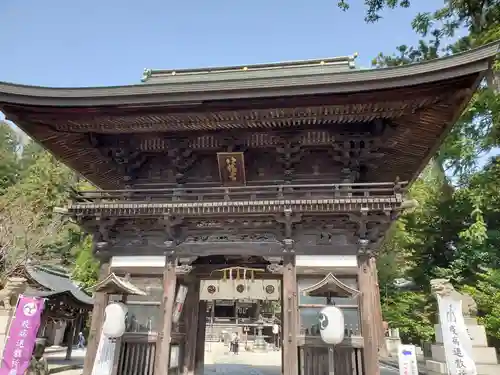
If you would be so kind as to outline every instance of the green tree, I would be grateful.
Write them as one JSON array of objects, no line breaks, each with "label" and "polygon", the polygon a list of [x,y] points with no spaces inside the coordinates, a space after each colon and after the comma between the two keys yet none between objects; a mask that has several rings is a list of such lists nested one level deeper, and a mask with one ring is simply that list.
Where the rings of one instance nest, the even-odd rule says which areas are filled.
[{"label": "green tree", "polygon": [[19,175],[18,170],[18,154],[20,145],[19,143],[19,139],[16,133],[6,122],[0,121],[0,195],[3,194],[8,187],[13,185],[18,179]]},{"label": "green tree", "polygon": [[75,249],[76,260],[72,275],[74,279],[79,281],[84,288],[88,288],[96,284],[98,280],[99,270],[99,262],[94,259],[92,252],[92,238],[89,236],[85,236],[83,239]]},{"label": "green tree", "polygon": [[473,296],[478,306],[479,322],[485,326],[487,333],[489,337],[490,345],[495,345],[498,349],[500,346],[500,270],[496,269],[488,269],[479,275],[479,281],[473,285],[463,287],[463,291]]},{"label": "green tree", "polygon": [[[419,208],[402,215],[387,237],[379,262],[380,281],[383,301],[385,319],[397,326],[414,340],[419,337],[425,340],[431,326],[426,314],[435,310],[435,305],[428,291],[430,279],[438,277],[448,277],[457,287],[473,294],[478,300],[481,317],[491,339],[500,342],[498,327],[497,295],[500,287],[498,276],[493,270],[499,268],[500,262],[497,249],[500,244],[499,219],[500,179],[498,158],[494,158],[483,168],[479,168],[478,161],[483,154],[500,146],[500,98],[498,92],[498,61],[494,66],[494,74],[485,80],[456,124],[433,160],[434,180],[429,180],[429,174],[424,174],[412,187],[410,192],[420,203]],[[448,0],[433,12],[417,14],[412,23],[412,27],[422,38],[416,46],[403,45],[396,48],[396,52],[391,54],[380,53],[373,61],[374,67],[383,68],[415,63],[461,52],[500,39],[500,1],[478,0]],[[369,22],[380,21],[380,12],[385,8],[411,7],[410,1],[370,0],[365,2],[367,13],[365,20]],[[400,293],[392,284],[397,277],[414,278],[418,287],[418,291]],[[403,314],[418,311],[417,316],[409,322]],[[466,36],[456,37],[458,30],[467,30]],[[344,10],[349,8],[344,1],[339,4]]]},{"label": "green tree", "polygon": [[[366,22],[375,22],[381,19],[380,13],[385,7],[393,9],[399,7],[407,8],[411,5],[409,0],[365,0],[365,5],[367,9],[365,19]],[[346,0],[339,0],[338,3],[339,8],[346,11],[350,8],[350,1]]]},{"label": "green tree", "polygon": [[[80,228],[69,220],[54,213],[54,208],[66,205],[71,191],[76,185],[84,187],[85,181],[79,181],[71,170],[59,162],[36,143],[29,141],[22,145],[17,143],[16,133],[10,127],[3,128],[6,141],[0,143],[0,153],[11,156],[9,168],[0,169],[0,177],[9,176],[9,171],[15,171],[15,178],[3,178],[2,181],[8,181],[0,195],[0,278],[7,277],[12,270],[28,261],[46,265],[61,265],[67,267],[79,267],[73,274],[77,277],[81,277],[84,285],[93,282],[89,275],[93,272],[92,252],[84,235]],[[86,256],[90,261],[82,261]]]}]

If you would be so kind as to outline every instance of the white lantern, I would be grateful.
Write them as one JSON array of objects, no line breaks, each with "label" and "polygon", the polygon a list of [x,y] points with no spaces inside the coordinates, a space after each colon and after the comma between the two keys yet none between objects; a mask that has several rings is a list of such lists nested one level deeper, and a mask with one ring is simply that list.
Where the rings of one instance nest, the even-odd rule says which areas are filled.
[{"label": "white lantern", "polygon": [[344,338],[344,316],[341,310],[334,306],[325,306],[321,311],[319,316],[319,320],[320,334],[323,341],[327,344],[336,345],[342,342]]},{"label": "white lantern", "polygon": [[128,311],[127,306],[122,303],[118,302],[119,303],[113,303],[109,305],[105,308],[105,319],[103,325],[102,331],[104,335],[109,338],[116,338],[120,337],[125,333],[126,329],[126,315]]}]

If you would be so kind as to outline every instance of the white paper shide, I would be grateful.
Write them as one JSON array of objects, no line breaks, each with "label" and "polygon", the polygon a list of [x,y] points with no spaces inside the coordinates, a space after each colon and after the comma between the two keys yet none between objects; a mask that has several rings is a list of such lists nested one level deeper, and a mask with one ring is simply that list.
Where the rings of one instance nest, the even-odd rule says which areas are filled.
[{"label": "white paper shide", "polygon": [[438,293],[437,298],[439,310],[439,314],[446,360],[449,375],[477,375],[477,371],[476,366],[472,357],[472,343],[466,327],[464,317],[462,311],[462,301],[453,298],[453,295],[439,295]]}]

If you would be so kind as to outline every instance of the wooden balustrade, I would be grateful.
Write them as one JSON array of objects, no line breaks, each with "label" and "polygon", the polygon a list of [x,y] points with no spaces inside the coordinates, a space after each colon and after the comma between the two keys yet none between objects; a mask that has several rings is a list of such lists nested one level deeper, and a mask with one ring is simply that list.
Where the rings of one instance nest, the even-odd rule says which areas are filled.
[{"label": "wooden balustrade", "polygon": [[178,203],[189,202],[207,202],[270,199],[296,199],[358,197],[388,197],[399,196],[406,191],[406,182],[387,183],[349,183],[327,184],[292,185],[241,186],[225,187],[164,188],[112,190],[78,191],[73,192],[73,201],[80,203],[117,203],[121,201],[132,202],[174,202]]},{"label": "wooden balustrade", "polygon": [[[128,333],[121,338],[121,342],[118,348],[119,352],[117,368],[115,375],[153,375],[156,349],[156,344],[157,334],[150,334]],[[171,362],[169,373],[176,374],[181,357]],[[180,351],[178,345],[173,344],[171,347],[171,356],[179,355]],[[179,341],[172,337],[173,341]]]},{"label": "wooden balustrade", "polygon": [[[116,375],[153,375],[156,346],[156,334],[125,334],[122,338],[118,349],[119,353]],[[330,357],[329,346],[323,343],[319,337],[302,335],[298,337],[299,363],[299,375],[329,375]],[[335,375],[363,375],[363,337],[350,337],[345,339],[343,343],[335,347],[334,352]],[[178,365],[182,363],[182,359],[172,360],[169,372],[171,374],[176,374],[178,370]],[[171,346],[174,349],[172,354],[175,355],[181,351],[176,353],[176,345]]]},{"label": "wooden balustrade", "polygon": [[[365,375],[363,372],[363,337],[351,337],[347,338],[340,344],[334,347],[326,345],[319,337],[305,336],[298,336],[299,363],[299,375],[328,375],[331,373],[330,368],[332,362],[334,365],[334,375]],[[331,351],[333,348],[333,358],[331,358]]]}]

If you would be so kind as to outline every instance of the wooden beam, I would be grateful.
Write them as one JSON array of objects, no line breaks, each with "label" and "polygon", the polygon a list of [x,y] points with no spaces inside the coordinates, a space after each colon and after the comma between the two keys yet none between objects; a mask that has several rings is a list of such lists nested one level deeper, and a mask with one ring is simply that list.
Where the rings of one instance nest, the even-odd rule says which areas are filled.
[{"label": "wooden beam", "polygon": [[188,284],[188,288],[185,307],[184,310],[186,333],[186,338],[184,342],[185,348],[184,352],[183,371],[182,371],[184,375],[194,375],[196,366],[196,354],[198,334],[199,326],[198,328],[199,316],[200,283],[200,281],[195,279]]},{"label": "wooden beam", "polygon": [[[101,330],[104,319],[104,312],[109,300],[109,296],[105,293],[95,293],[94,300],[94,307],[92,313],[91,323],[86,354],[84,364],[83,375],[91,375],[97,353],[98,346],[101,333]],[[109,263],[106,261],[101,263],[100,269],[99,280],[103,280],[109,274]]]},{"label": "wooden beam", "polygon": [[373,283],[373,271],[371,257],[371,253],[363,253],[358,256],[358,283],[361,294],[359,299],[360,305],[361,331],[364,342],[364,349],[363,353],[364,357],[364,374],[375,375],[380,375],[380,370],[378,352],[378,345],[375,325],[376,325],[374,310],[373,298],[375,286]]},{"label": "wooden beam", "polygon": [[282,355],[282,371],[283,375],[298,375],[298,348],[297,344],[298,312],[298,301],[297,282],[295,260],[295,255],[285,256],[283,271],[283,284],[282,288],[283,292],[282,305],[282,330],[283,334]]},{"label": "wooden beam", "polygon": [[196,349],[196,358],[195,375],[204,375],[205,345],[206,330],[207,306],[207,300],[203,300],[199,301],[198,318],[198,335],[196,341],[197,344]]},{"label": "wooden beam", "polygon": [[168,373],[170,362],[171,336],[172,326],[172,315],[174,302],[175,298],[177,278],[175,270],[176,263],[176,259],[169,255],[167,255],[163,275],[163,285],[162,314],[160,320],[162,324],[161,332],[158,336],[156,346],[156,353],[154,375],[165,375]]}]

